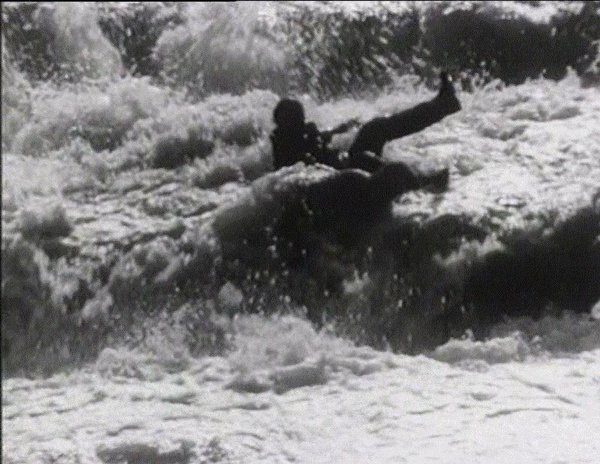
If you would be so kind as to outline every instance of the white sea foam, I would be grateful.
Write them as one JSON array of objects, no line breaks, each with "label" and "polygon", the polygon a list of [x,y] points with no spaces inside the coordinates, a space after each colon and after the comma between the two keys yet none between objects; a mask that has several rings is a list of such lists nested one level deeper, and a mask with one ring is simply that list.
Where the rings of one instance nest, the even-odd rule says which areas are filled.
[{"label": "white sea foam", "polygon": [[[296,4],[267,4],[263,8],[218,6],[226,13],[241,8],[249,22],[219,32],[211,41],[210,62],[232,65],[221,71],[164,54],[185,45],[199,46],[208,32],[190,20],[161,37],[158,61],[175,65],[178,79],[201,70],[228,78],[222,82],[242,95],[214,95],[202,101],[186,97],[175,81],[121,75],[121,57],[101,34],[91,5],[48,8],[44,24],[60,33],[52,44],[59,60],[102,79],[55,85],[28,82],[2,46],[3,199],[2,204],[3,361],[12,361],[2,388],[3,457],[11,462],[421,462],[595,462],[599,447],[586,431],[600,428],[598,385],[600,334],[598,301],[590,303],[590,313],[574,314],[550,305],[537,317],[514,317],[488,327],[485,340],[458,336],[417,357],[373,349],[338,334],[342,326],[326,321],[318,330],[287,295],[278,295],[285,314],[242,314],[253,295],[251,282],[214,277],[223,271],[227,242],[240,247],[248,233],[268,227],[285,203],[306,186],[324,181],[336,173],[325,167],[291,167],[271,174],[271,111],[279,96],[269,90],[245,91],[249,74],[261,79],[278,69],[284,48],[271,55],[272,37],[252,43],[255,57],[266,58],[246,72],[239,45],[250,43],[251,27]],[[512,253],[506,237],[522,234],[539,245],[583,208],[589,208],[600,178],[597,87],[583,88],[573,71],[559,82],[540,78],[510,87],[497,80],[470,93],[458,91],[464,110],[422,132],[387,145],[384,156],[417,167],[450,167],[450,188],[443,196],[415,191],[394,203],[394,221],[411,221],[421,238],[466,224],[487,234],[487,238],[470,237],[443,250],[434,247],[434,285],[430,288],[402,287],[405,276],[363,271],[337,258],[335,249],[325,247],[319,270],[343,269],[341,299],[310,302],[312,310],[351,312],[357,329],[369,330],[369,317],[383,313],[378,330],[397,330],[417,339],[420,326],[410,327],[410,310],[445,321],[442,299],[460,296],[435,293],[441,288],[460,289],[472,264],[496,253]],[[364,120],[407,107],[434,95],[416,76],[404,76],[373,97],[340,98],[324,102],[302,95],[308,119],[330,128],[349,118]],[[149,169],[152,152],[163,137],[186,137],[198,133],[217,143],[211,153],[172,169]],[[504,15],[543,25],[570,8],[577,14],[583,3],[481,3],[494,22]],[[316,10],[352,9],[350,16],[379,7],[397,11],[431,6],[355,2],[353,6],[308,3]],[[18,377],[20,368],[25,367],[51,377],[35,380]],[[195,295],[182,297],[182,283],[198,286]],[[373,297],[395,303],[388,308],[366,304]],[[268,278],[285,279],[290,270],[277,268]],[[204,7],[179,6],[200,18]],[[429,304],[410,306],[423,292]],[[349,138],[336,140],[339,147],[348,146]],[[393,288],[407,292],[394,300]],[[215,285],[206,298],[204,283]],[[470,2],[446,8],[472,8]],[[201,46],[190,55],[203,58]],[[153,317],[138,309],[146,304]],[[140,324],[127,327],[128,317]]]}]

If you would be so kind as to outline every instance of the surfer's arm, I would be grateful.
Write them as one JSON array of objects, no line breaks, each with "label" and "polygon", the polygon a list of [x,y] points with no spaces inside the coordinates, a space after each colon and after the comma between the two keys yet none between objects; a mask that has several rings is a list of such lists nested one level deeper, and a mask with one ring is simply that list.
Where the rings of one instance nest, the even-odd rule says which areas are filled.
[{"label": "surfer's arm", "polygon": [[321,132],[321,136],[326,143],[330,141],[333,135],[339,134],[347,132],[350,128],[359,124],[358,119],[353,119],[339,125],[332,129],[326,130]]}]

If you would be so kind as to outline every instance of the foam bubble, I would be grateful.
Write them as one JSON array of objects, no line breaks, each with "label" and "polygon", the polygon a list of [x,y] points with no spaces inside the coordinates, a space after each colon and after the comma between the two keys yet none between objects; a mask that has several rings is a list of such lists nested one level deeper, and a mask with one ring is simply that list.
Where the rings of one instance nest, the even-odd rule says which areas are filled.
[{"label": "foam bubble", "polygon": [[600,301],[598,301],[592,308],[590,314],[592,318],[596,320],[600,320]]},{"label": "foam bubble", "polygon": [[453,339],[435,349],[429,356],[437,360],[449,363],[459,363],[465,361],[481,360],[491,364],[496,363],[504,363],[512,361],[523,361],[530,353],[530,349],[520,333],[516,332],[506,337],[496,338],[485,341],[476,341],[470,337],[460,340]]}]

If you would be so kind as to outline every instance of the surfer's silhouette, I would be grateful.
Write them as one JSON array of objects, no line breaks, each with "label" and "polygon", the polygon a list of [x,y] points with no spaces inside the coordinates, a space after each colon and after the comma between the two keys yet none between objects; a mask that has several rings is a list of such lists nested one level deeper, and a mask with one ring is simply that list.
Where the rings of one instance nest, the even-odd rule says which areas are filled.
[{"label": "surfer's silhouette", "polygon": [[449,115],[462,109],[446,72],[440,74],[441,84],[438,95],[431,100],[390,116],[378,117],[367,122],[360,127],[345,159],[341,157],[339,151],[327,147],[333,135],[345,132],[358,123],[353,120],[327,131],[320,131],[313,122],[305,122],[304,109],[299,101],[291,99],[282,99],[275,108],[273,116],[276,127],[271,136],[275,170],[301,161],[307,164],[322,163],[339,169],[346,168],[358,168],[372,173],[380,169],[384,163],[381,159],[382,150],[386,142],[420,131]]}]

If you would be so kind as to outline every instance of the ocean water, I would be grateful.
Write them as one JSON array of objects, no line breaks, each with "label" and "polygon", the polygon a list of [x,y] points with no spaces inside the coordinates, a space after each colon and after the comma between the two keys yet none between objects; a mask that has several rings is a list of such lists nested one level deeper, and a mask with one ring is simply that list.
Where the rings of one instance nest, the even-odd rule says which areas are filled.
[{"label": "ocean water", "polygon": [[[597,2],[314,2],[229,4],[143,3],[66,4],[5,2],[2,6],[2,457],[9,462],[424,462],[595,462],[600,451],[592,432],[600,427],[600,107],[598,80],[599,6]],[[424,131],[386,145],[383,156],[426,172],[448,166],[451,178],[447,192],[414,191],[397,198],[382,214],[366,221],[352,208],[354,191],[336,192],[332,201],[340,217],[297,216],[303,197],[341,175],[330,167],[296,165],[273,172],[269,137],[272,111],[281,95],[294,95],[303,102],[308,118],[324,129],[353,118],[363,122],[434,97],[438,70],[451,70],[463,109]],[[349,147],[353,133],[333,139],[339,148]]]}]

